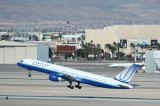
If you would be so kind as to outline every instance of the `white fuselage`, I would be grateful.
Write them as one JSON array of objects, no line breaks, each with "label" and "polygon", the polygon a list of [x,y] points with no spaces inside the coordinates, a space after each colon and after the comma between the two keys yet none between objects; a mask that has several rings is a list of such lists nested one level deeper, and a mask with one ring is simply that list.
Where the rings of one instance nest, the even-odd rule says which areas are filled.
[{"label": "white fuselage", "polygon": [[108,66],[112,68],[113,67],[129,67],[134,64],[139,64],[137,65],[143,66],[145,64],[143,63],[114,63]]}]

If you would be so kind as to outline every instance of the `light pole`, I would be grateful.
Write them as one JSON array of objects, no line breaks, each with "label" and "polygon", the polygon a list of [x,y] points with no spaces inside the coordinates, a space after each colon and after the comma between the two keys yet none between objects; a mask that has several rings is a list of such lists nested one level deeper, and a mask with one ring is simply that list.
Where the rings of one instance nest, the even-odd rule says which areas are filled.
[{"label": "light pole", "polygon": [[77,61],[77,41],[76,39],[75,51],[76,52],[75,54],[76,58],[75,56],[75,61]]},{"label": "light pole", "polygon": [[135,42],[135,61],[136,63],[137,51],[137,42]]}]

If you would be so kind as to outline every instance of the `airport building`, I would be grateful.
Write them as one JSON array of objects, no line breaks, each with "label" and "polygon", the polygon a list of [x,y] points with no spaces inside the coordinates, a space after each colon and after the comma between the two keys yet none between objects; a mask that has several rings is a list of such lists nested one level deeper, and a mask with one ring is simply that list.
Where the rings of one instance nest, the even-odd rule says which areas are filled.
[{"label": "airport building", "polygon": [[48,45],[37,44],[29,43],[16,42],[0,41],[0,64],[16,64],[17,62],[22,60],[23,59],[36,59],[44,61],[48,61],[49,54]]},{"label": "airport building", "polygon": [[[91,40],[92,40],[94,44],[100,44],[102,49],[106,50],[105,49],[105,44],[110,43],[108,44],[113,44],[113,42],[119,43],[123,43],[124,44],[123,48],[123,52],[127,54],[131,53],[132,50],[130,46],[131,43],[136,43],[145,45],[146,44],[150,45],[153,44],[160,43],[160,25],[117,25],[113,26],[106,27],[103,29],[86,29],[86,42],[91,42]],[[139,52],[145,52],[146,49],[142,48],[144,49],[139,48]],[[122,51],[122,49],[119,50]]]}]

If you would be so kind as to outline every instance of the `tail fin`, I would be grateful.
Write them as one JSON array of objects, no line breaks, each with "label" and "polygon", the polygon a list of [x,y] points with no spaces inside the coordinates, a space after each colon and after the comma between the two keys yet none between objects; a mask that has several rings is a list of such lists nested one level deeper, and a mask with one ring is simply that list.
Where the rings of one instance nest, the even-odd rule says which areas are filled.
[{"label": "tail fin", "polygon": [[131,80],[133,76],[137,70],[139,66],[138,64],[134,64],[132,65],[128,68],[127,68],[115,77],[114,79],[120,81],[120,82],[129,83]]},{"label": "tail fin", "polygon": [[156,67],[156,70],[160,69],[157,64],[158,63],[155,63]]}]

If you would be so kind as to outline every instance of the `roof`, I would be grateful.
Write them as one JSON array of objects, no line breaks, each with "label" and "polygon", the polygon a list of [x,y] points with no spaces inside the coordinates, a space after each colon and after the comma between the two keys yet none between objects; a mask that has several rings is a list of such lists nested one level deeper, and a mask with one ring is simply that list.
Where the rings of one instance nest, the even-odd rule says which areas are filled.
[{"label": "roof", "polygon": [[0,46],[23,46],[21,47],[26,46],[37,46],[37,44],[29,43],[20,42],[16,42],[4,41],[0,41]]}]

